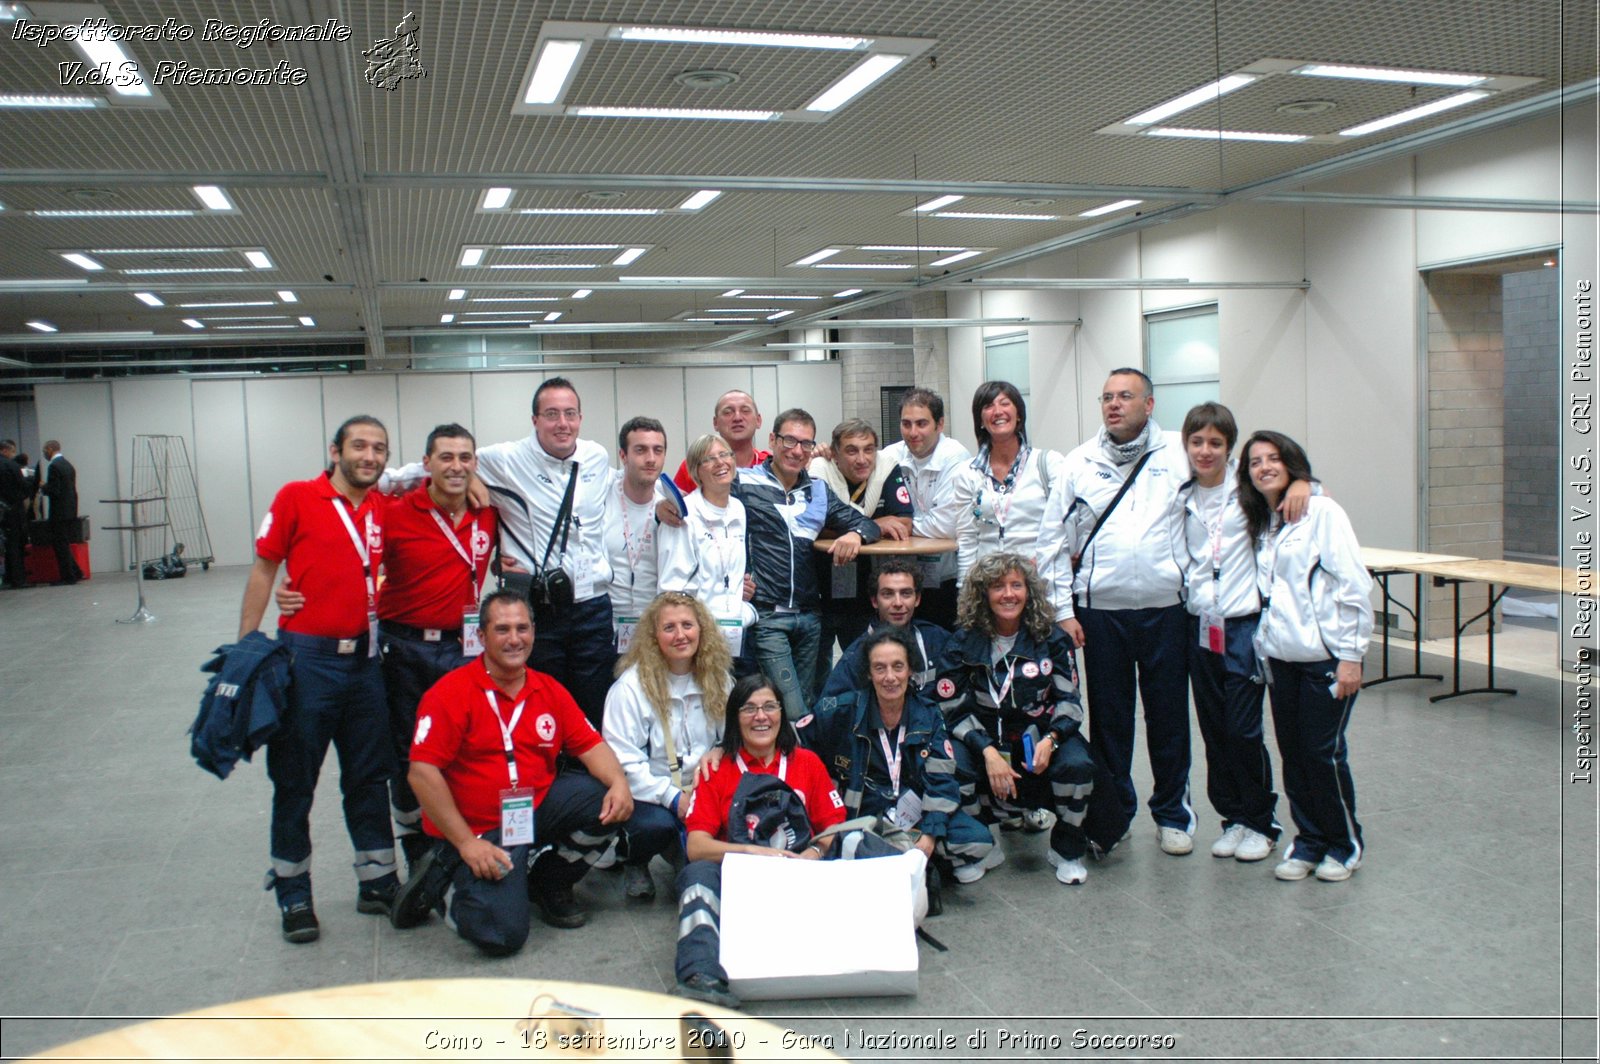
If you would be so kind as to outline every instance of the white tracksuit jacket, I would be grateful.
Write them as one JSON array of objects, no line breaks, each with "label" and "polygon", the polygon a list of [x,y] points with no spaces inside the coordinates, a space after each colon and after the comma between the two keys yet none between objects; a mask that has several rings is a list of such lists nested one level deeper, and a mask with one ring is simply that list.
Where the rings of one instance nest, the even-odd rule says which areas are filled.
[{"label": "white tracksuit jacket", "polygon": [[1374,623],[1370,599],[1373,580],[1363,564],[1355,534],[1344,510],[1329,498],[1313,496],[1305,518],[1293,524],[1276,526],[1263,536],[1257,551],[1257,583],[1264,605],[1255,645],[1259,655],[1287,662],[1314,662],[1328,659],[1361,662],[1365,655]]}]

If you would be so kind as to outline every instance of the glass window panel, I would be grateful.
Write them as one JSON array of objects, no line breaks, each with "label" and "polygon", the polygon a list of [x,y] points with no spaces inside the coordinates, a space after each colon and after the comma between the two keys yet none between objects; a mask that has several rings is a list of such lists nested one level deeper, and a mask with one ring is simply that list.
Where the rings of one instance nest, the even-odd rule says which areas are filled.
[{"label": "glass window panel", "polygon": [[1025,398],[1030,394],[1030,376],[1028,354],[1028,340],[1026,332],[985,339],[985,380],[1004,380],[1014,385]]}]

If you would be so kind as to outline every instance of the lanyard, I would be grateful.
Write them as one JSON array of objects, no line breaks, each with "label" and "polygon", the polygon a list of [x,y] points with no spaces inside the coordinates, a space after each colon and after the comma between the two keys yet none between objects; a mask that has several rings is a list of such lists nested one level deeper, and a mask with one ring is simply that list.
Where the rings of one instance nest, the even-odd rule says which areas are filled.
[{"label": "lanyard", "polygon": [[368,539],[364,541],[356,529],[345,506],[341,506],[339,499],[331,499],[331,503],[342,521],[357,552],[362,565],[368,599],[368,610],[372,609],[376,598],[375,583],[367,544],[370,540],[372,531],[372,517],[370,509],[365,518],[365,528]]},{"label": "lanyard", "polygon": [[[997,480],[993,475],[986,448],[977,459],[986,478],[985,489],[993,487],[995,501],[991,504],[992,522],[997,526],[1000,543],[1004,543],[1006,521],[1014,499],[1014,490],[1019,473],[1027,464],[1031,448],[1023,444],[1003,480]],[[981,501],[984,492],[980,491],[973,515],[981,518]]]},{"label": "lanyard", "polygon": [[1215,517],[1208,525],[1208,533],[1211,545],[1212,571],[1213,611],[1219,608],[1222,547],[1222,528],[1227,512],[1227,501],[1224,497],[1219,504]]},{"label": "lanyard", "polygon": [[997,692],[994,683],[994,678],[999,669],[999,663],[994,664],[988,671],[987,678],[990,693],[995,703],[997,710],[1001,708],[1006,697],[1010,693],[1013,683],[1016,666],[1016,662],[1013,656],[1008,653],[1006,677],[1004,682]]},{"label": "lanyard", "polygon": [[[777,774],[780,779],[786,782],[787,760],[787,754],[780,755]],[[749,767],[743,758],[742,752],[735,755],[736,763],[742,774],[750,771]]]},{"label": "lanyard", "polygon": [[618,493],[622,508],[624,552],[628,563],[630,583],[630,588],[635,583],[635,569],[640,558],[653,541],[653,531],[648,522],[641,538],[639,548],[635,551],[632,546],[632,536],[630,515],[631,505],[619,482]]},{"label": "lanyard", "polygon": [[[477,580],[477,567],[471,555],[462,546],[458,537],[435,509],[429,511],[435,522],[456,552],[468,565],[468,577],[472,603],[477,604],[479,597],[479,586]],[[475,544],[478,531],[477,519],[475,515],[471,525],[471,533],[468,540],[469,544]]]},{"label": "lanyard", "polygon": [[518,786],[518,773],[516,765],[512,734],[522,714],[527,699],[517,702],[514,706],[509,724],[501,717],[494,691],[485,690],[486,699],[492,714],[501,731],[511,788],[515,790]]},{"label": "lanyard", "polygon": [[891,750],[886,728],[878,728],[878,737],[884,753],[894,795],[897,800],[901,789],[902,760],[903,746],[906,730],[903,721],[898,728],[895,744]]}]

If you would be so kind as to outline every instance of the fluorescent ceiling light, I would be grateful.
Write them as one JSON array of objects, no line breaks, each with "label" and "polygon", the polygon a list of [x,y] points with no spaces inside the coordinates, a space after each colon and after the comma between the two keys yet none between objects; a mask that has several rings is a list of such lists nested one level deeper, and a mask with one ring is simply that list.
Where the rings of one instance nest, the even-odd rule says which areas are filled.
[{"label": "fluorescent ceiling light", "polygon": [[846,269],[869,270],[875,269],[879,270],[888,269],[894,270],[901,269],[911,269],[915,268],[913,264],[867,263],[817,263],[814,268],[823,269]]},{"label": "fluorescent ceiling light", "polygon": [[211,309],[257,307],[269,307],[275,304],[270,301],[233,301],[229,302],[208,302],[186,303],[179,304],[180,309]]},{"label": "fluorescent ceiling light", "polygon": [[198,212],[188,209],[46,209],[29,211],[30,216],[44,218],[120,218],[143,217],[192,217]]},{"label": "fluorescent ceiling light", "polygon": [[649,249],[642,247],[629,247],[623,251],[612,261],[611,265],[620,267],[630,265],[643,255]]},{"label": "fluorescent ceiling light", "polygon": [[777,307],[743,307],[739,308],[708,308],[704,313],[715,314],[736,314],[777,312],[783,308]]},{"label": "fluorescent ceiling light", "polygon": [[616,26],[606,34],[610,39],[667,43],[729,45],[849,51],[865,50],[873,44],[873,39],[852,36],[677,27],[636,26]]},{"label": "fluorescent ceiling light", "polygon": [[216,267],[202,268],[175,267],[171,268],[123,268],[118,271],[126,275],[161,275],[235,273],[243,273],[247,272],[244,268],[236,267]]},{"label": "fluorescent ceiling light", "polygon": [[743,294],[747,290],[740,288],[734,288],[722,293],[721,298],[735,298]]},{"label": "fluorescent ceiling light", "polygon": [[1012,213],[998,212],[938,212],[934,217],[950,219],[1024,221],[1042,221],[1059,220],[1059,216],[1050,214]]},{"label": "fluorescent ceiling light", "polygon": [[1257,75],[1233,74],[1207,84],[1125,120],[1126,125],[1144,126],[1154,124],[1179,113],[1210,102],[1258,80]]},{"label": "fluorescent ceiling light", "polygon": [[568,77],[582,50],[583,42],[572,40],[550,40],[543,42],[523,103],[533,105],[553,103],[560,98]]},{"label": "fluorescent ceiling light", "polygon": [[294,303],[298,302],[298,297],[293,291],[287,290],[278,290],[276,294],[281,302],[286,303]]},{"label": "fluorescent ceiling light", "polygon": [[195,185],[192,189],[197,197],[207,209],[214,211],[235,211],[236,207],[223,189],[215,185]]},{"label": "fluorescent ceiling light", "polygon": [[486,248],[478,247],[468,247],[463,250],[460,262],[460,265],[464,267],[471,267],[480,265],[484,256]]},{"label": "fluorescent ceiling light", "polygon": [[447,296],[447,300],[460,300],[464,298],[466,294],[466,289],[451,289]]},{"label": "fluorescent ceiling light", "polygon": [[0,93],[0,107],[7,108],[68,109],[94,109],[104,105],[104,99],[95,97],[37,94]]},{"label": "fluorescent ceiling light", "polygon": [[769,314],[766,318],[767,321],[776,321],[791,315],[795,312],[792,310],[784,310]]},{"label": "fluorescent ceiling light", "polygon": [[629,208],[613,207],[611,208],[526,208],[518,209],[517,213],[528,215],[571,215],[575,216],[598,215],[639,216],[652,216],[664,213],[659,208]]},{"label": "fluorescent ceiling light", "polygon": [[183,324],[184,324],[192,329],[203,329],[204,327],[203,323],[196,319],[192,318],[183,319]]},{"label": "fluorescent ceiling light", "polygon": [[968,250],[966,246],[912,245],[866,245],[860,246],[856,250],[890,252],[951,252]]},{"label": "fluorescent ceiling light", "polygon": [[210,315],[203,319],[207,322],[252,321],[275,321],[286,320],[287,315],[259,315],[237,316],[220,316]]},{"label": "fluorescent ceiling light", "polygon": [[501,250],[508,250],[523,251],[527,250],[540,251],[599,250],[615,250],[624,246],[616,243],[606,243],[602,244],[504,244],[496,246]]},{"label": "fluorescent ceiling light", "polygon": [[1489,80],[1488,76],[1336,64],[1306,64],[1289,72],[1298,75],[1458,87],[1474,86]]},{"label": "fluorescent ceiling light", "polygon": [[264,251],[258,250],[246,250],[244,254],[248,262],[257,269],[274,269],[273,264],[268,256]]},{"label": "fluorescent ceiling light", "polygon": [[928,265],[931,267],[937,267],[952,264],[981,254],[981,251],[975,250],[965,250],[933,261]]},{"label": "fluorescent ceiling light", "polygon": [[547,313],[544,317],[544,322],[554,322],[562,318],[563,312],[557,311]]},{"label": "fluorescent ceiling light", "polygon": [[945,195],[917,205],[912,209],[918,213],[923,213],[935,211],[964,199],[964,195]]},{"label": "fluorescent ceiling light", "polygon": [[833,294],[833,298],[845,298],[859,294],[864,290],[858,288],[850,288]]},{"label": "fluorescent ceiling light", "polygon": [[461,324],[471,324],[479,326],[506,325],[531,325],[535,324],[537,320],[532,318],[517,318],[515,319],[503,319],[489,320],[469,323],[465,322]]},{"label": "fluorescent ceiling light", "polygon": [[104,269],[104,265],[89,256],[76,252],[70,253],[61,253],[61,257],[84,270],[91,271],[99,271]]},{"label": "fluorescent ceiling light", "polygon": [[821,297],[816,296],[802,295],[747,294],[736,297],[742,299],[750,300],[803,301],[811,301]]},{"label": "fluorescent ceiling light", "polygon": [[315,327],[315,323],[314,319],[308,316],[300,316],[298,319],[301,325],[308,327]]},{"label": "fluorescent ceiling light", "polygon": [[215,326],[219,331],[232,330],[242,331],[273,330],[293,329],[299,327],[292,324],[259,324],[255,325],[227,325]]},{"label": "fluorescent ceiling light", "polygon": [[498,210],[506,207],[513,195],[513,189],[504,187],[491,187],[484,192],[481,207],[485,210]]},{"label": "fluorescent ceiling light", "polygon": [[1140,204],[1144,201],[1137,199],[1124,199],[1096,207],[1079,213],[1078,217],[1089,218],[1097,217]]},{"label": "fluorescent ceiling light", "polygon": [[1460,93],[1347,129],[1339,131],[1341,136],[1360,136],[1416,120],[1483,99],[1492,94],[1484,91],[1468,91]]},{"label": "fluorescent ceiling light", "polygon": [[592,294],[593,290],[585,288],[583,289],[579,289],[574,292],[571,298],[576,299],[584,299],[588,297]]},{"label": "fluorescent ceiling light", "polygon": [[452,323],[455,319],[455,315],[450,313],[441,314],[440,321],[441,324],[447,324]]},{"label": "fluorescent ceiling light", "polygon": [[1309,139],[1308,135],[1250,131],[1241,131],[1171,127],[1154,127],[1144,131],[1147,135],[1160,137],[1217,140],[1273,142],[1278,143],[1296,143]]},{"label": "fluorescent ceiling light", "polygon": [[699,190],[679,204],[678,210],[689,211],[699,211],[722,195],[722,190]]},{"label": "fluorescent ceiling light", "polygon": [[151,90],[138,64],[119,42],[110,39],[110,28],[93,30],[87,18],[79,28],[90,30],[80,33],[71,39],[71,44],[95,67],[106,67],[115,72],[109,80],[109,86],[113,92],[124,96],[151,97]]},{"label": "fluorescent ceiling light", "polygon": [[559,302],[560,297],[473,297],[468,301],[475,303],[538,303]]},{"label": "fluorescent ceiling light", "polygon": [[134,293],[136,299],[148,306],[153,307],[160,307],[165,305],[163,301],[153,293],[145,292]]},{"label": "fluorescent ceiling light", "polygon": [[143,255],[172,254],[206,254],[231,252],[236,249],[220,247],[172,247],[168,248],[106,248],[90,249],[91,254],[102,255],[134,254]]},{"label": "fluorescent ceiling light", "polygon": [[753,322],[756,320],[753,316],[741,317],[732,317],[725,316],[721,317],[690,317],[682,320],[693,322],[706,322],[717,323],[740,322]]},{"label": "fluorescent ceiling light", "polygon": [[798,260],[795,265],[802,266],[812,266],[822,261],[839,253],[841,249],[837,248],[824,248]]},{"label": "fluorescent ceiling light", "polygon": [[700,120],[768,121],[778,117],[778,112],[750,110],[631,107],[577,106],[567,109],[569,114],[585,117],[620,118],[648,118]]},{"label": "fluorescent ceiling light", "polygon": [[901,55],[881,54],[867,58],[842,77],[810,103],[806,105],[806,110],[817,112],[832,112],[862,93],[891,72],[907,58]]},{"label": "fluorescent ceiling light", "polygon": [[26,322],[27,326],[40,332],[47,333],[54,333],[59,331],[56,326],[46,321],[40,320],[30,320]]},{"label": "fluorescent ceiling light", "polygon": [[509,269],[522,270],[585,270],[598,268],[597,264],[587,263],[530,263],[524,264],[512,263],[504,264],[489,264],[486,268],[496,270],[505,270]]}]

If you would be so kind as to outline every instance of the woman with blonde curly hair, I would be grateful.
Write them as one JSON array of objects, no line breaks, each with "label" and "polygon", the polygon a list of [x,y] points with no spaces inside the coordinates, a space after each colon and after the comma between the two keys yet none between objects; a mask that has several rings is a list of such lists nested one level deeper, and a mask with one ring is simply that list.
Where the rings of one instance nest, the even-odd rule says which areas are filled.
[{"label": "woman with blonde curly hair", "polygon": [[[1056,818],[1047,855],[1061,883],[1083,883],[1087,873],[1082,860],[1089,847],[1083,824],[1095,775],[1094,757],[1081,733],[1084,714],[1078,693],[1077,673],[1071,640],[1055,625],[1047,588],[1030,559],[1009,551],[984,555],[966,575],[958,605],[958,626],[948,643],[934,690],[952,737],[964,812],[992,825],[999,811],[1028,810],[1027,820],[1040,824],[1039,811],[1053,808]],[[972,882],[1005,859],[998,844],[983,863],[954,870],[958,882]]]},{"label": "woman with blonde curly hair", "polygon": [[681,827],[701,759],[719,740],[729,687],[730,657],[727,641],[719,636],[715,618],[701,599],[679,592],[665,592],[655,598],[642,614],[631,647],[618,664],[618,677],[606,697],[602,734],[622,763],[635,802],[633,816],[625,825],[618,855],[622,857],[627,897],[651,900],[656,892],[647,867],[652,857],[660,853],[675,865],[682,863]]}]

